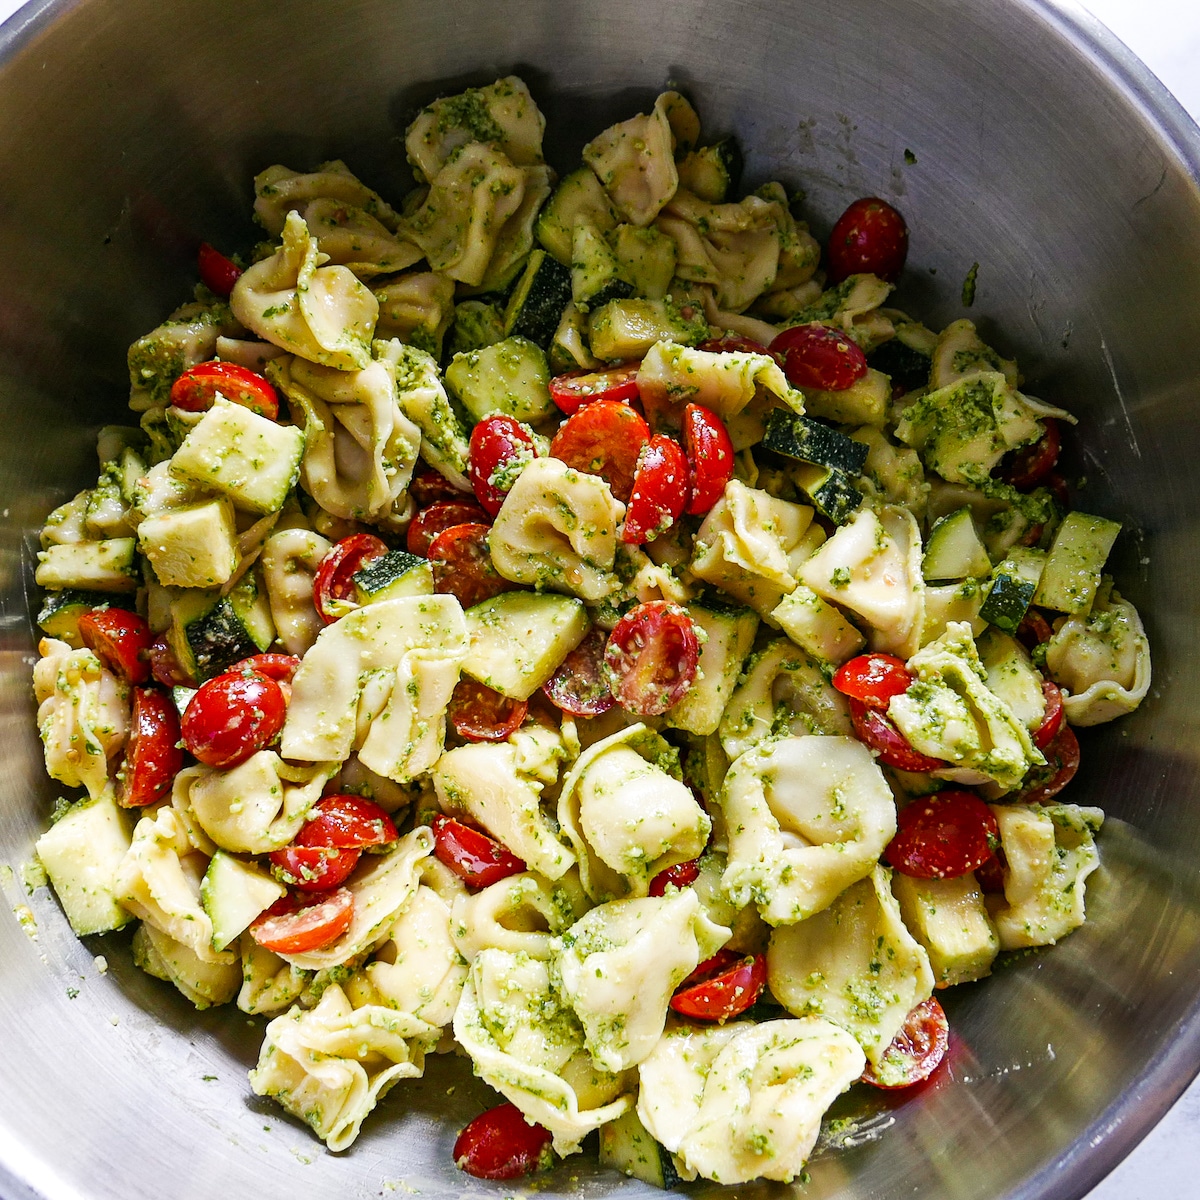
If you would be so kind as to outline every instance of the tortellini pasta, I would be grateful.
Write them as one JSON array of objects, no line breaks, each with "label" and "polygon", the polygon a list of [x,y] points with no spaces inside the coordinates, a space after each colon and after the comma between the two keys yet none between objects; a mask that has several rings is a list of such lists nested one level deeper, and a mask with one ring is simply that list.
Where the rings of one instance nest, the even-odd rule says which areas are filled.
[{"label": "tortellini pasta", "polygon": [[255,178],[255,215],[270,235],[278,236],[283,232],[288,212],[302,210],[313,200],[333,201],[352,209],[358,209],[380,222],[387,230],[394,231],[398,223],[397,214],[378,194],[364,185],[341,160],[334,160],[320,165],[313,173],[299,173],[279,164],[268,167]]},{"label": "tortellini pasta", "polygon": [[276,632],[288,653],[301,656],[311,647],[323,627],[323,623],[313,604],[314,577],[321,561],[331,548],[331,543],[316,532],[302,528],[289,528],[274,532],[265,541],[261,556],[262,575]]},{"label": "tortellini pasta", "polygon": [[547,961],[556,953],[555,936],[564,932],[582,916],[589,903],[574,871],[553,882],[535,872],[527,871],[507,878],[469,895],[460,896],[454,901],[450,931],[459,954],[469,963],[481,951],[490,947]]},{"label": "tortellini pasta", "polygon": [[375,331],[379,338],[397,338],[440,359],[443,336],[454,317],[454,281],[431,271],[399,276],[373,289],[380,309]]},{"label": "tortellini pasta", "polygon": [[201,957],[188,945],[172,937],[145,920],[135,931],[131,948],[135,963],[147,973],[171,983],[199,1010],[226,1003],[236,995],[242,980],[242,973],[236,958],[226,961],[213,961]]}]

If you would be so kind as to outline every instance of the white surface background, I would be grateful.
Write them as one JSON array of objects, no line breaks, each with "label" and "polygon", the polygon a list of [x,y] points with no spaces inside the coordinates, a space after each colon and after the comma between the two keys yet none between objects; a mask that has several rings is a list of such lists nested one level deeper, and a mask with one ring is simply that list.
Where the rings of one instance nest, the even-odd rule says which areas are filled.
[{"label": "white surface background", "polygon": [[[1200,0],[1085,0],[1084,5],[1145,62],[1200,123]],[[1192,1200],[1200,1197],[1200,1080],[1196,1081],[1149,1137],[1085,1200]],[[21,6],[21,0],[0,0],[0,22]],[[975,0],[986,4],[996,0]]]}]

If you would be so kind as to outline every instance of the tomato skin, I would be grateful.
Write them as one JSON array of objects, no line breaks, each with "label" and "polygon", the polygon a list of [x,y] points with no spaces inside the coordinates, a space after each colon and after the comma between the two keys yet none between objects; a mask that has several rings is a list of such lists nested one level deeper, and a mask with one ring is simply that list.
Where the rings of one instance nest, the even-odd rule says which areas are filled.
[{"label": "tomato skin", "polygon": [[1044,615],[1037,609],[1029,608],[1017,629],[1016,636],[1026,648],[1032,651],[1039,645],[1049,641],[1053,634],[1053,630]]},{"label": "tomato skin", "polygon": [[771,351],[780,358],[785,376],[794,387],[831,391],[845,390],[866,375],[868,366],[864,353],[848,335],[820,323],[815,322],[786,328],[771,343]]},{"label": "tomato skin", "polygon": [[999,824],[988,807],[976,794],[963,790],[947,790],[914,800],[898,813],[897,833],[884,851],[883,858],[900,873],[918,878],[957,878],[977,869],[990,859],[999,843]]},{"label": "tomato skin", "polygon": [[879,1071],[868,1063],[861,1078],[863,1082],[885,1090],[894,1090],[913,1086],[929,1078],[945,1056],[949,1043],[947,1019],[939,1001],[931,996],[910,1011],[900,1031],[884,1053]]},{"label": "tomato skin", "polygon": [[975,875],[981,891],[986,894],[998,894],[1004,892],[1004,876],[1005,862],[1002,848],[997,848],[993,856],[976,869]]},{"label": "tomato skin", "polygon": [[[496,517],[522,465],[537,456],[536,447],[528,431],[512,417],[502,414],[494,414],[477,423],[471,432],[469,456],[469,474],[476,498],[489,516]],[[500,470],[509,476],[506,487],[501,487],[493,481]]]},{"label": "tomato skin", "polygon": [[375,802],[351,793],[335,793],[324,797],[314,806],[311,814],[294,839],[295,845],[310,847],[332,847],[340,849],[360,849],[391,844],[399,837],[391,816]]},{"label": "tomato skin", "polygon": [[216,295],[225,298],[229,297],[243,270],[205,241],[200,246],[197,257],[198,268],[202,283]]},{"label": "tomato skin", "polygon": [[1064,722],[1054,737],[1041,749],[1047,760],[1047,767],[1036,771],[1040,779],[1018,796],[1022,804],[1045,804],[1065,788],[1077,773],[1080,763],[1080,750],[1077,738],[1070,726]]},{"label": "tomato skin", "polygon": [[249,927],[250,936],[262,947],[282,955],[306,953],[330,945],[348,929],[354,917],[354,895],[346,888],[340,888],[323,896],[314,903],[304,905],[292,896],[286,896],[266,910]]},{"label": "tomato skin", "polygon": [[453,871],[469,888],[480,889],[526,870],[526,864],[495,839],[483,832],[453,818],[438,815],[432,823],[435,839],[434,855]]},{"label": "tomato skin", "polygon": [[881,653],[858,655],[839,667],[831,680],[835,689],[869,708],[885,710],[893,697],[904,693],[916,678],[903,660],[895,656]]},{"label": "tomato skin", "polygon": [[700,646],[691,618],[681,606],[664,601],[651,601],[636,606],[623,616],[609,635],[605,653],[605,670],[611,692],[624,708],[639,715],[659,715],[678,703],[690,688],[697,674]]},{"label": "tomato skin", "polygon": [[359,849],[341,849],[329,846],[302,846],[293,844],[271,853],[269,857],[277,877],[283,882],[300,891],[322,892],[338,887],[345,881],[357,866],[361,853]]},{"label": "tomato skin", "polygon": [[502,742],[524,722],[528,709],[527,702],[512,699],[472,679],[462,678],[455,688],[448,707],[448,715],[455,732],[469,742]]},{"label": "tomato skin", "polygon": [[642,545],[667,531],[683,513],[689,496],[689,463],[680,444],[666,435],[655,434],[643,447],[638,459],[631,496],[625,518],[622,539],[626,544]]},{"label": "tomato skin", "polygon": [[182,768],[183,756],[180,746],[180,719],[175,705],[165,693],[153,687],[134,687],[130,731],[126,744],[124,760],[118,772],[116,791],[118,803],[126,808],[142,807],[156,802],[169,794],[175,777]]},{"label": "tomato skin", "polygon": [[670,1001],[671,1011],[696,1020],[723,1022],[746,1011],[756,1003],[766,983],[767,971],[765,955],[748,956],[723,948],[716,955],[702,963],[683,982]]},{"label": "tomato skin", "polygon": [[924,755],[913,749],[883,711],[869,707],[858,700],[850,699],[849,704],[851,721],[855,735],[871,749],[877,752],[877,760],[885,765],[912,772],[930,772],[950,766],[947,762]]},{"label": "tomato skin", "polygon": [[460,500],[438,500],[420,512],[410,523],[406,535],[406,547],[411,554],[427,557],[433,543],[442,532],[457,525],[468,524],[490,524],[491,515],[472,499],[464,497]]},{"label": "tomato skin", "polygon": [[518,1178],[550,1167],[554,1160],[551,1132],[541,1125],[529,1124],[516,1106],[507,1102],[476,1116],[461,1132],[454,1145],[453,1155],[456,1166],[473,1177],[496,1180]]},{"label": "tomato skin", "polygon": [[1063,726],[1065,714],[1061,691],[1051,680],[1043,680],[1042,689],[1046,704],[1044,715],[1038,727],[1032,734],[1033,743],[1043,751],[1054,741]]},{"label": "tomato skin", "polygon": [[778,358],[769,348],[754,340],[741,335],[730,333],[725,333],[719,338],[709,339],[701,342],[697,348],[710,353],[731,353],[735,352],[759,354]]},{"label": "tomato skin", "polygon": [[434,567],[435,592],[457,596],[464,609],[511,590],[517,590],[517,586],[499,575],[492,563],[488,547],[489,526],[481,523],[467,523],[453,526],[441,532],[430,546],[428,556]]},{"label": "tomato skin", "polygon": [[673,886],[681,889],[695,883],[699,876],[699,860],[688,860],[661,871],[652,878],[649,885],[648,895],[652,897],[660,897],[664,895],[668,886]]},{"label": "tomato skin", "polygon": [[94,653],[105,667],[124,682],[136,685],[146,684],[151,677],[150,651],[154,638],[147,622],[138,614],[119,608],[96,609],[82,615],[78,623],[78,630],[84,645]]},{"label": "tomato skin", "polygon": [[620,364],[609,368],[593,371],[586,368],[567,372],[550,380],[549,389],[551,398],[560,411],[569,416],[588,404],[598,400],[604,400],[627,404],[640,398],[636,377],[641,366],[640,361]]},{"label": "tomato skin", "polygon": [[1045,431],[1038,441],[1014,451],[1011,457],[1001,468],[1001,475],[1005,482],[1021,491],[1030,490],[1043,482],[1057,464],[1061,449],[1061,431],[1059,423],[1055,418],[1046,417],[1042,419]]},{"label": "tomato skin", "polygon": [[189,367],[175,380],[170,392],[170,401],[175,407],[192,412],[205,412],[211,408],[218,392],[225,398],[271,420],[276,420],[279,412],[278,396],[270,382],[260,374],[238,364],[214,360]]},{"label": "tomato skin", "polygon": [[236,766],[267,746],[278,736],[286,717],[286,702],[280,684],[261,675],[225,674],[209,680],[198,689],[185,710],[181,724],[182,739],[186,749],[203,764],[219,768]]},{"label": "tomato skin", "polygon": [[683,423],[684,444],[689,468],[690,497],[685,511],[692,515],[705,515],[721,497],[734,472],[734,449],[728,431],[719,416],[699,404],[690,403],[684,408]]},{"label": "tomato skin", "polygon": [[335,602],[351,600],[355,594],[352,576],[362,567],[386,554],[389,548],[381,539],[371,534],[360,533],[351,535],[338,541],[320,562],[314,580],[313,600],[318,613],[324,623],[331,624],[345,614],[346,607]]},{"label": "tomato skin", "polygon": [[472,498],[471,494],[460,490],[433,467],[422,467],[414,475],[409,487],[409,493],[418,508],[425,508],[440,500],[458,500],[470,502]]},{"label": "tomato skin", "polygon": [[223,674],[236,674],[255,673],[274,680],[279,684],[290,683],[301,663],[301,659],[297,656],[281,653],[261,653],[239,661],[227,669]]},{"label": "tomato skin", "polygon": [[592,627],[575,649],[570,652],[541,690],[558,709],[573,716],[594,717],[609,711],[616,703],[608,684],[604,668],[604,657],[608,634],[600,627]]},{"label": "tomato skin", "polygon": [[638,460],[643,446],[650,440],[651,432],[644,418],[624,403],[602,398],[587,404],[564,422],[551,443],[550,454],[580,472],[600,475],[608,483],[614,497],[627,504],[632,493]]},{"label": "tomato skin", "polygon": [[164,635],[156,639],[147,650],[147,655],[153,680],[165,687],[196,687],[196,682],[182,667]]},{"label": "tomato skin", "polygon": [[831,232],[827,249],[826,264],[829,284],[837,284],[852,274],[869,273],[889,282],[896,282],[906,261],[908,249],[908,229],[903,216],[887,202],[877,197],[865,197],[852,202],[838,219]]}]

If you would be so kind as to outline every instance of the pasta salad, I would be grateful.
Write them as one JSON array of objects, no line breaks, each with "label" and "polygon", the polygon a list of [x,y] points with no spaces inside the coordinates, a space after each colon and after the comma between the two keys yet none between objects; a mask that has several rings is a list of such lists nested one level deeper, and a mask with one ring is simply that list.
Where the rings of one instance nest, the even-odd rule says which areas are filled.
[{"label": "pasta salad", "polygon": [[1051,945],[1081,924],[1103,813],[1061,796],[1080,763],[1075,730],[1134,710],[1150,687],[1149,647],[1138,614],[1104,571],[1119,523],[1073,509],[1056,465],[1070,414],[1022,392],[1020,373],[961,319],[936,332],[888,302],[908,255],[903,216],[874,196],[849,206],[822,251],[779,182],[740,195],[737,142],[704,140],[694,108],[675,91],[595,137],[561,179],[542,158],[544,117],[515,76],[433,102],[406,130],[416,189],[394,207],[336,160],[306,172],[275,164],[255,178],[255,215],[267,239],[242,260],[202,247],[195,296],[129,349],[133,425],[101,430],[99,479],[47,518],[35,578],[45,592],[34,686],[48,774],[79,797],[60,802],[37,854],[80,937],[134,924],[134,960],[194,1002],[270,1018],[251,1082],[340,1152],[393,1085],[422,1074],[426,1055],[460,1049],[501,1102],[466,1125],[453,1156],[470,1174],[503,1180],[546,1166],[599,1129],[602,1162],[651,1182],[790,1180],[802,1173],[829,1105],[850,1086],[905,1088],[930,1076],[948,1045],[939,989],[984,978],[1001,951]]}]

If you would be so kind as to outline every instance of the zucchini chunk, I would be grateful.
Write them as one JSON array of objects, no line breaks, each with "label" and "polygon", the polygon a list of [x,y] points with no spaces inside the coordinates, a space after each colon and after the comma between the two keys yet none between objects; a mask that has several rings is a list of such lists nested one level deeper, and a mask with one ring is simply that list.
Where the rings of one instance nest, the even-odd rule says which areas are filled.
[{"label": "zucchini chunk", "polygon": [[737,188],[743,170],[743,155],[735,138],[727,137],[711,145],[696,149],[687,154],[677,165],[680,186],[708,203],[716,204],[725,203]]},{"label": "zucchini chunk", "polygon": [[453,322],[449,332],[449,348],[451,355],[468,352],[486,347],[502,340],[505,336],[503,312],[497,305],[478,300],[466,300],[455,306]]},{"label": "zucchini chunk", "polygon": [[622,276],[632,282],[634,294],[647,299],[660,300],[667,296],[675,273],[677,254],[675,240],[652,226],[640,227],[626,223],[618,226],[608,237],[621,269]]},{"label": "zucchini chunk", "polygon": [[108,607],[118,607],[133,610],[133,597],[123,597],[118,594],[69,588],[59,591],[48,592],[37,618],[38,627],[48,636],[65,642],[73,648],[79,649],[82,645],[78,629],[78,623],[81,616],[97,608]]},{"label": "zucchini chunk", "polygon": [[1040,606],[1072,615],[1084,615],[1091,611],[1105,562],[1122,527],[1120,523],[1074,510],[1064,517],[1052,542],[1034,601]]},{"label": "zucchini chunk", "polygon": [[669,1152],[650,1135],[638,1118],[636,1109],[630,1109],[615,1120],[601,1126],[599,1160],[601,1166],[608,1167],[662,1189],[672,1189],[680,1185],[682,1181]]},{"label": "zucchini chunk", "polygon": [[931,530],[926,543],[922,572],[926,581],[954,581],[972,577],[980,578],[990,574],[992,565],[979,533],[970,506],[965,506],[937,521]]},{"label": "zucchini chunk", "polygon": [[579,220],[574,228],[571,273],[573,302],[581,309],[590,309],[604,304],[611,300],[629,298],[633,293],[632,284],[623,274],[619,261],[601,232],[589,223]]},{"label": "zucchini chunk", "polygon": [[807,462],[798,462],[788,474],[816,510],[835,524],[840,525],[845,523],[863,502],[864,494],[853,482],[850,474],[838,468]]},{"label": "zucchini chunk", "polygon": [[589,321],[589,331],[592,353],[603,360],[620,362],[642,358],[657,341],[666,341],[687,346],[696,346],[708,337],[708,324],[697,305],[678,306],[668,297],[662,300],[626,299],[612,301],[592,311]]},{"label": "zucchini chunk", "polygon": [[135,563],[136,540],[130,536],[94,542],[65,543],[53,545],[38,553],[38,566],[35,572],[35,583],[48,590],[72,588],[117,593],[135,592],[138,585]]},{"label": "zucchini chunk", "polygon": [[892,382],[898,384],[906,391],[925,386],[929,383],[931,367],[931,355],[909,344],[898,331],[897,336],[886,341],[871,350],[866,356],[869,367],[888,376]]},{"label": "zucchini chunk", "polygon": [[200,900],[213,925],[212,949],[219,952],[227,947],[267,908],[287,892],[287,888],[267,873],[223,850],[217,849],[201,881]]},{"label": "zucchini chunk", "polygon": [[1008,633],[1014,633],[1034,599],[1046,562],[1046,552],[1033,548],[1013,547],[1005,559],[994,568],[989,591],[980,610],[980,618]]},{"label": "zucchini chunk", "polygon": [[369,563],[356,572],[352,578],[359,604],[363,605],[400,596],[421,595],[432,595],[434,591],[432,565],[428,560],[397,548]]},{"label": "zucchini chunk", "polygon": [[524,271],[508,300],[503,319],[504,336],[521,336],[543,348],[549,344],[572,296],[572,278],[570,270],[542,250],[533,250]]},{"label": "zucchini chunk", "polygon": [[539,216],[535,228],[536,240],[563,266],[569,267],[572,261],[574,228],[578,218],[583,218],[603,233],[613,229],[619,221],[619,214],[594,173],[588,166],[582,166],[564,177],[553,192]]},{"label": "zucchini chunk", "polygon": [[550,375],[546,356],[540,347],[524,337],[514,336],[479,350],[455,356],[445,370],[445,380],[452,393],[476,422],[494,413],[503,413],[519,421],[533,423],[555,411],[548,387]]},{"label": "zucchini chunk", "polygon": [[799,414],[783,409],[772,409],[762,441],[763,447],[790,458],[835,469],[853,476],[861,475],[869,452],[869,447],[842,434],[827,425]]},{"label": "zucchini chunk", "polygon": [[242,659],[267,650],[274,640],[275,631],[266,594],[258,588],[254,575],[250,572],[225,598],[211,591],[186,591],[172,602],[172,625],[166,636],[183,669],[200,684]]}]

